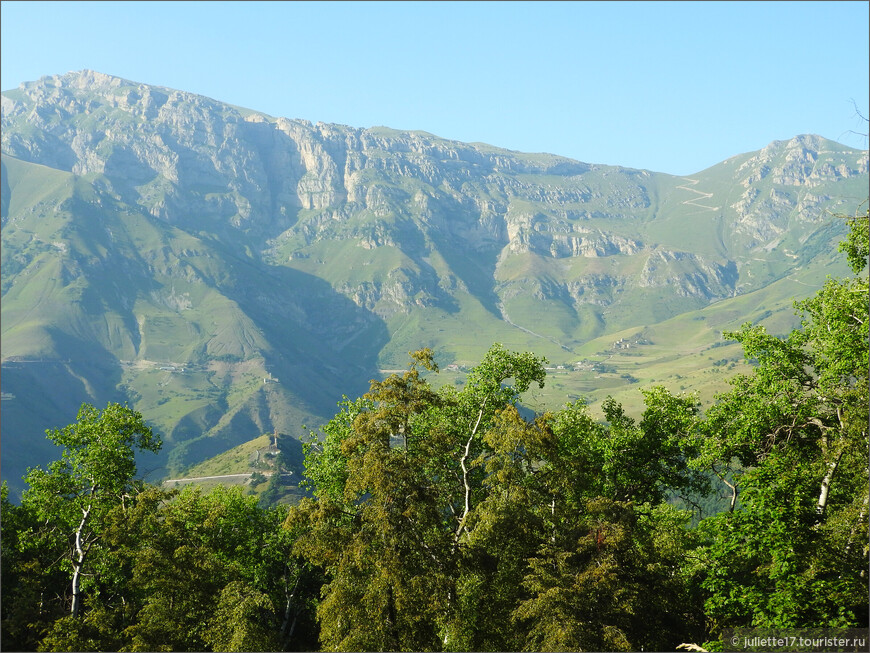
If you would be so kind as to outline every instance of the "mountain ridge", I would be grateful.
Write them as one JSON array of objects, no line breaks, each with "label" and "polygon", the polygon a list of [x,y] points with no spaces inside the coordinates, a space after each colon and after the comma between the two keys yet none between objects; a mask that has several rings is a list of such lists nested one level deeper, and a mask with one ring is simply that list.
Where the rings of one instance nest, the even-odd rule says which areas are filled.
[{"label": "mountain ridge", "polygon": [[[36,421],[14,407],[34,377],[9,366],[37,356],[69,366],[61,386],[74,398],[128,400],[166,434],[167,450],[159,465],[175,472],[218,450],[274,430],[291,433],[330,414],[341,394],[360,393],[380,369],[401,367],[409,349],[433,345],[444,365],[480,356],[493,341],[567,358],[595,337],[659,322],[764,288],[799,269],[812,281],[838,269],[829,255],[844,229],[828,213],[851,213],[867,195],[867,154],[816,136],[800,136],[739,155],[688,177],[581,162],[551,154],[529,154],[381,127],[365,129],[275,117],[196,95],[88,71],[44,78],[2,94],[3,337],[4,393],[17,396],[2,406],[15,430],[36,438]],[[32,408],[50,420],[70,419],[46,389]],[[4,445],[21,439],[4,426]]]}]

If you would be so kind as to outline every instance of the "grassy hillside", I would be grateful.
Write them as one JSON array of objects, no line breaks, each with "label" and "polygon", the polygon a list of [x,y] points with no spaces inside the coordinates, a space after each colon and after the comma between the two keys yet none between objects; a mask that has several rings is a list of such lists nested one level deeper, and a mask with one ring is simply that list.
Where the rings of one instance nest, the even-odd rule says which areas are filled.
[{"label": "grassy hillside", "polygon": [[440,382],[462,383],[462,369],[476,364],[494,342],[547,357],[553,366],[547,388],[528,399],[535,407],[555,407],[583,396],[595,407],[609,392],[638,410],[638,388],[659,382],[709,398],[742,363],[720,334],[747,319],[763,319],[774,329],[788,329],[791,297],[810,295],[836,267],[831,264],[845,225],[833,213],[851,213],[867,197],[867,154],[812,135],[777,142],[686,177],[581,162],[554,155],[528,154],[385,128],[365,129],[269,117],[190,94],[85,71],[41,80],[4,95],[2,141],[2,284],[3,442],[3,473],[15,486],[27,466],[47,461],[50,452],[40,444],[45,427],[71,422],[79,402],[127,401],[165,438],[164,450],[151,466],[153,475],[175,475],[266,432],[298,437],[329,418],[342,395],[359,396],[382,371],[405,367],[408,351],[431,346],[445,371]]}]

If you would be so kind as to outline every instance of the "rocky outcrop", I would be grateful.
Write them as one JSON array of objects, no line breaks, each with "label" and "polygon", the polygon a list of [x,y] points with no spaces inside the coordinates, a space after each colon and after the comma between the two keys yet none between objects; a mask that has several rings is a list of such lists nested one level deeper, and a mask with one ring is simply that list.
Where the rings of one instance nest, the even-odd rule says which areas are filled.
[{"label": "rocky outcrop", "polygon": [[[395,248],[427,272],[418,274],[409,268],[394,278],[358,278],[332,271],[332,285],[358,305],[385,315],[443,302],[455,288],[467,287],[460,274],[443,266],[437,270],[420,262],[436,253],[447,261],[465,257],[489,261],[492,277],[515,256],[563,260],[644,257],[632,274],[602,282],[607,273],[550,277],[560,290],[541,292],[582,300],[603,284],[610,288],[668,286],[675,295],[708,300],[729,296],[736,286],[736,258],[742,251],[773,247],[798,223],[814,224],[831,201],[830,185],[867,175],[867,155],[813,135],[775,142],[745,158],[735,170],[731,186],[742,190],[728,201],[721,219],[738,239],[721,245],[719,259],[701,258],[679,248],[679,229],[669,243],[649,242],[644,235],[644,224],[678,214],[683,205],[718,212],[717,199],[669,204],[659,195],[668,175],[579,162],[549,154],[528,154],[441,139],[425,132],[405,132],[382,128],[365,129],[268,116],[181,91],[146,85],[88,70],[28,83],[2,97],[2,152],[27,161],[101,180],[108,193],[162,221],[193,232],[210,232],[229,247],[245,246],[247,253],[279,265],[302,265],[326,243],[351,240],[377,260],[381,248]],[[699,196],[713,195],[699,186],[681,186]],[[339,268],[342,261],[324,261]]]},{"label": "rocky outcrop", "polygon": [[793,222],[813,223],[819,220],[824,206],[833,199],[821,190],[839,182],[867,176],[868,162],[867,153],[851,149],[813,135],[802,135],[787,141],[774,141],[741,164],[736,171],[741,186],[745,189],[739,199],[730,206],[736,214],[736,231],[748,236],[748,246],[768,245],[788,230]]}]

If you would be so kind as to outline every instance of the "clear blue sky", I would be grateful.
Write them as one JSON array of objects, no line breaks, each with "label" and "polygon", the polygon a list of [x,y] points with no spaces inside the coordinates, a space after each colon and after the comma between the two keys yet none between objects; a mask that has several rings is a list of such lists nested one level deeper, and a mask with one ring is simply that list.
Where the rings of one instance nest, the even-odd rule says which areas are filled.
[{"label": "clear blue sky", "polygon": [[613,164],[679,174],[697,172],[734,155],[803,133],[814,133],[856,147],[867,148],[867,125],[855,112],[868,116],[869,2],[39,2],[3,1],[0,7],[0,84],[4,91],[40,77],[87,68],[137,81],[190,91],[273,115],[365,127],[380,125],[427,131],[442,137],[530,152],[549,152],[592,163]]}]

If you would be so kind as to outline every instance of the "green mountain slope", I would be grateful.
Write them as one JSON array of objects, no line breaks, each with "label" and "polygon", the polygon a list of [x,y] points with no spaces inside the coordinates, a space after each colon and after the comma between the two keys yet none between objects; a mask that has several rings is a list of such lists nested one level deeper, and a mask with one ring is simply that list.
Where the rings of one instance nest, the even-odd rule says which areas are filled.
[{"label": "green mountain slope", "polygon": [[410,350],[430,345],[443,366],[473,364],[495,341],[573,366],[621,338],[644,332],[658,350],[577,383],[553,377],[556,394],[598,396],[601,391],[664,377],[668,356],[687,356],[681,347],[696,337],[699,375],[722,329],[710,328],[674,340],[668,334],[681,333],[726,313],[736,320],[780,309],[796,294],[810,295],[829,273],[843,272],[830,262],[845,227],[832,213],[851,213],[867,196],[868,154],[815,136],[801,136],[732,158],[688,178],[450,141],[422,132],[368,129],[276,118],[179,91],[84,71],[24,84],[2,96],[2,242],[3,476],[14,485],[26,466],[45,460],[41,431],[70,421],[80,401],[127,400],[163,434],[167,443],[152,474],[173,474],[266,432],[301,436],[303,423],[315,426],[332,413],[342,394],[358,395],[381,370],[402,367]]}]

